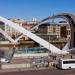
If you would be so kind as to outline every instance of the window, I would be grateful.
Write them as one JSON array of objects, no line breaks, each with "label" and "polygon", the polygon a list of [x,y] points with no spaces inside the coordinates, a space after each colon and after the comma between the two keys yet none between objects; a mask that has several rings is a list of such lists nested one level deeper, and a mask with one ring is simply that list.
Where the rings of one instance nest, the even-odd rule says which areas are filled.
[{"label": "window", "polygon": [[53,33],[57,32],[56,31],[56,28],[54,26],[53,28]]},{"label": "window", "polygon": [[63,64],[70,64],[75,63],[75,61],[63,61]]}]

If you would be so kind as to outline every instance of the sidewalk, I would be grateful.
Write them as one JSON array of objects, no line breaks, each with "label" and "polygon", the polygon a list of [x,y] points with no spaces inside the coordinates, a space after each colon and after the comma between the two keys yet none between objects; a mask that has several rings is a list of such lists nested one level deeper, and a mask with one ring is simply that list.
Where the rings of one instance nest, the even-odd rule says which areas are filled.
[{"label": "sidewalk", "polygon": [[52,70],[56,68],[17,68],[19,69],[14,68],[16,69],[8,69],[0,70],[0,73],[4,73],[11,72],[19,72],[26,71],[30,71],[43,70],[48,69]]}]

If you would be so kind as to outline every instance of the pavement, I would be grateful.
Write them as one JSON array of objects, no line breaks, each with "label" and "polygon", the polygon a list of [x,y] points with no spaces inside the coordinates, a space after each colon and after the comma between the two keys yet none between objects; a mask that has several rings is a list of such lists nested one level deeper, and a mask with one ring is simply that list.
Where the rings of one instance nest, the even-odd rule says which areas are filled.
[{"label": "pavement", "polygon": [[51,69],[51,70],[56,68],[47,68],[43,67],[45,68],[20,68],[8,69],[4,69],[0,70],[0,73],[7,73],[12,72],[16,72],[29,71],[33,71],[44,70]]},{"label": "pavement", "polygon": [[15,71],[7,72],[0,72],[0,75],[75,75],[75,69],[70,70],[66,70],[54,69],[38,69],[40,70],[34,69],[36,70],[20,70],[16,71],[15,69]]}]

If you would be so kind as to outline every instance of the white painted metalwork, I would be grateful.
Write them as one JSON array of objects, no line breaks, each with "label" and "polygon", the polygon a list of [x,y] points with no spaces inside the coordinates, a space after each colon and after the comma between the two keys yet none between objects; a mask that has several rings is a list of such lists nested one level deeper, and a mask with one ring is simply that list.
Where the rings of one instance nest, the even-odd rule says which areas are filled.
[{"label": "white painted metalwork", "polygon": [[[4,22],[5,24],[6,25],[7,25],[22,33],[22,34],[27,36],[36,42],[43,46],[47,49],[51,51],[53,53],[60,54],[64,54],[69,53],[67,51],[63,51],[53,45],[41,38],[35,34],[32,33],[28,30],[20,26],[19,25],[8,20],[6,18],[0,17],[0,21]],[[9,40],[10,40],[10,39],[9,38]]]}]

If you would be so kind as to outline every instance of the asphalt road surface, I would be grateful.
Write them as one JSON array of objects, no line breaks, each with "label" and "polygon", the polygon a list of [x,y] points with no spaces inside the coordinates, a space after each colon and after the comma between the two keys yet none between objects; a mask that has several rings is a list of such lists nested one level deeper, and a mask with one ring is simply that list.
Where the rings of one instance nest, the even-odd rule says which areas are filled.
[{"label": "asphalt road surface", "polygon": [[53,69],[55,70],[51,69],[53,70],[47,69],[43,69],[45,70],[36,70],[24,71],[12,72],[10,72],[0,73],[0,75],[75,75],[75,69],[71,70],[63,70]]}]

